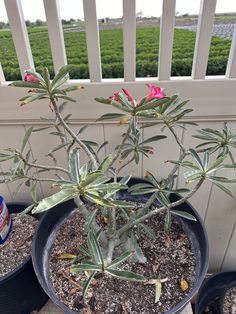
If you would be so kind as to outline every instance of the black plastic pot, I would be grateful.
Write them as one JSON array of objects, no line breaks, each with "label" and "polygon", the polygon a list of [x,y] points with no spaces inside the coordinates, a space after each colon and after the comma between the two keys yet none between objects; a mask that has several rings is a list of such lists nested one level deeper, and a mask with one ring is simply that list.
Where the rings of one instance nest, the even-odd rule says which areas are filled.
[{"label": "black plastic pot", "polygon": [[[77,313],[69,308],[59,301],[53,290],[50,280],[48,268],[48,261],[51,248],[54,241],[55,235],[58,229],[73,212],[75,209],[74,201],[69,201],[53,208],[44,215],[39,224],[34,236],[32,248],[32,258],[35,271],[40,283],[53,302],[59,306],[65,313],[73,314]],[[184,205],[180,205],[175,209],[187,211],[197,218],[196,222],[180,218],[177,219],[181,222],[183,228],[190,240],[196,256],[196,280],[194,286],[187,296],[177,305],[165,314],[170,314],[179,313],[197,292],[201,285],[208,267],[209,253],[209,248],[206,230],[200,217],[190,204],[186,202]],[[132,196],[126,192],[119,193],[119,199],[123,199],[132,201],[145,202],[148,196]],[[132,178],[129,182],[130,186],[136,183],[145,182],[144,180]],[[174,202],[181,197],[177,195],[172,195],[171,201]]]},{"label": "black plastic pot", "polygon": [[219,302],[220,306],[220,314],[224,314],[223,307],[224,309],[224,304],[226,295],[229,290],[236,287],[236,279],[228,283],[224,291],[223,292]]},{"label": "black plastic pot", "polygon": [[215,275],[210,276],[207,280],[205,280],[202,286],[199,291],[196,301],[195,306],[195,314],[203,314],[204,309],[210,304],[214,303],[215,307],[215,314],[222,314],[223,312],[221,304],[222,302],[222,297],[231,286],[232,282],[236,282],[236,272],[232,271],[228,271],[230,272],[225,272],[219,273]]},{"label": "black plastic pot", "polygon": [[[32,311],[41,309],[48,299],[48,297],[43,290],[40,285],[34,272],[31,257],[28,257],[25,261],[11,272],[4,276],[0,278],[0,314],[30,314]],[[12,203],[6,205],[11,213],[19,212],[26,208],[29,205],[22,203]]]}]

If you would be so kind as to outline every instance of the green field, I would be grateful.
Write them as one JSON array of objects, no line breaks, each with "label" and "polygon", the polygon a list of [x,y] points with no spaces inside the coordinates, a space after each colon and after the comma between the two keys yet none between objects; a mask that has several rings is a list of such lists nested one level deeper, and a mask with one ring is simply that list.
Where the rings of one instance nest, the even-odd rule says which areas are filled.
[{"label": "green field", "polygon": [[[123,36],[122,29],[115,29],[111,30],[100,30],[100,36],[101,48],[102,70],[104,78],[112,78],[123,77]],[[137,77],[157,76],[158,58],[159,28],[137,28]],[[186,30],[175,29],[172,65],[172,76],[187,76],[191,74],[192,63],[196,33]],[[89,78],[85,32],[71,32],[69,33],[64,33],[66,51],[69,64],[75,65],[75,69],[70,78],[81,78],[79,79]],[[43,66],[47,66],[52,74],[53,68],[47,29],[44,27],[30,28],[28,30],[36,70],[40,71]],[[21,78],[17,59],[10,31],[4,30],[0,30],[0,60],[5,74],[6,80],[15,80]],[[219,38],[215,36],[212,39],[207,74],[212,75],[224,74],[227,62],[230,46],[230,40]]]}]

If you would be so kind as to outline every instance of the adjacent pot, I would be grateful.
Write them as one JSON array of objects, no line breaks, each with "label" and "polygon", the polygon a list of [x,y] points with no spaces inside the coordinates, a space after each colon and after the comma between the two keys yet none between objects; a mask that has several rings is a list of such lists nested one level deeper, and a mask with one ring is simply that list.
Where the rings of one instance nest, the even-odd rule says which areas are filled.
[{"label": "adjacent pot", "polygon": [[[11,272],[4,276],[0,278],[0,314],[30,314],[33,310],[38,310],[45,304],[48,299],[48,297],[43,290],[38,282],[37,278],[34,271],[30,255],[26,260]],[[20,212],[26,208],[29,204],[19,203],[10,203],[12,204],[7,204],[8,210],[12,213]]]},{"label": "adjacent pot", "polygon": [[213,303],[214,305],[215,310],[215,314],[223,314],[222,304],[223,300],[223,296],[225,295],[226,291],[232,287],[232,284],[234,281],[236,286],[236,272],[232,271],[228,271],[230,272],[224,272],[213,275],[206,280],[204,282],[198,294],[195,306],[195,313],[198,314],[202,314],[206,312],[203,312],[206,307]]},{"label": "adjacent pot", "polygon": [[[53,290],[50,280],[48,266],[49,257],[51,248],[54,241],[55,235],[58,229],[72,212],[75,208],[75,203],[71,200],[56,206],[46,213],[39,223],[33,240],[32,249],[32,258],[35,271],[40,283],[45,291],[54,303],[58,305],[65,313],[74,314],[78,312],[76,312],[70,309],[57,299],[57,297]],[[187,201],[186,203],[175,208],[179,210],[187,211],[197,218],[196,222],[180,218],[177,219],[180,221],[185,232],[188,236],[196,256],[196,276],[195,285],[186,297],[177,305],[165,314],[172,314],[180,312],[197,292],[201,285],[206,273],[208,267],[209,253],[209,248],[207,236],[205,228],[201,219],[197,212],[192,207]],[[132,196],[126,191],[118,194],[118,198],[120,199],[139,202],[145,202],[149,196]],[[146,182],[143,180],[134,178],[130,180],[128,185],[132,186],[137,183]],[[178,200],[181,196],[172,194],[171,202]]]}]

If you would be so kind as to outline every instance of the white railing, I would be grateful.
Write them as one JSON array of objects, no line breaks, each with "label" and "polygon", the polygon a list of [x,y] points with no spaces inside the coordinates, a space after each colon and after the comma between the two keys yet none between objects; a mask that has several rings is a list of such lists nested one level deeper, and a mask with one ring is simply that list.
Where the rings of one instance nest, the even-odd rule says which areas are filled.
[{"label": "white railing", "polygon": [[[202,0],[200,7],[192,71],[192,75],[188,79],[205,79],[215,13],[216,3],[217,0]],[[34,68],[34,64],[22,8],[20,0],[5,0],[5,4],[10,26],[11,28],[15,47],[22,76],[26,69]],[[158,80],[163,81],[170,80],[173,40],[175,21],[175,0],[164,0],[160,26],[159,58],[158,61]],[[98,23],[96,11],[96,0],[83,0],[87,48],[90,78],[90,82],[102,82],[101,59]],[[123,0],[123,24],[124,66],[124,81],[133,83],[136,79],[136,23],[135,0]],[[64,39],[59,7],[58,0],[43,0],[44,4],[53,61],[55,71],[67,62]],[[236,43],[236,29],[234,32],[225,78],[236,78]],[[1,75],[1,84],[3,79],[4,75]]]},{"label": "white railing", "polygon": [[[208,127],[217,128],[221,127],[222,121],[227,120],[236,131],[236,29],[235,27],[225,76],[206,77],[206,71],[216,4],[216,0],[202,0],[200,10],[193,62],[192,73],[191,77],[170,77],[175,17],[175,0],[164,0],[160,28],[159,56],[157,73],[159,77],[136,78],[136,37],[135,0],[123,0],[123,30],[124,62],[124,78],[116,79],[102,79],[100,47],[99,33],[95,0],[83,0],[90,80],[80,81],[86,89],[73,95],[79,104],[70,105],[69,109],[73,116],[73,128],[86,124],[92,125],[85,137],[92,138],[100,142],[107,140],[111,143],[104,149],[104,155],[116,146],[118,136],[123,126],[117,127],[116,122],[103,122],[95,124],[94,120],[103,113],[109,112],[109,106],[104,107],[94,101],[94,97],[99,96],[107,97],[125,85],[138,99],[146,93],[146,83],[158,85],[166,89],[167,94],[179,93],[183,99],[191,99],[190,107],[194,108],[194,112],[186,120],[198,122],[200,128]],[[205,221],[208,231],[211,248],[211,270],[228,269],[235,269],[236,259],[235,243],[236,239],[236,204],[235,199],[229,199],[209,183],[191,201]],[[21,108],[17,105],[17,99],[24,96],[24,91],[8,87],[4,77],[4,69],[0,67],[0,139],[1,147],[18,146],[21,142],[25,129],[32,125],[40,125],[44,123],[38,117],[43,116],[50,116],[47,103],[37,103]],[[34,68],[34,63],[20,0],[5,0],[5,3],[20,68],[22,75],[26,69]],[[67,62],[64,39],[60,17],[58,0],[43,0],[46,16],[53,61],[55,71]],[[156,169],[156,160],[151,158],[142,160],[138,168],[133,165],[129,168],[135,175],[142,176],[147,168],[160,176],[165,176],[164,166]],[[168,144],[164,143],[157,146],[158,158],[159,165],[169,158],[178,158],[179,151],[173,149],[175,141],[170,138]],[[35,158],[47,152],[50,146],[50,138],[46,142],[44,137],[35,134],[30,141],[29,146]],[[184,130],[180,130],[179,135],[186,146],[192,146],[196,143]],[[11,186],[1,184],[0,188],[8,200],[13,200]],[[17,195],[17,200],[26,200],[30,198],[26,188],[22,187],[21,193]],[[49,187],[42,184],[40,193],[44,195],[48,194]],[[152,130],[144,129],[143,137],[150,137]],[[161,130],[157,127],[155,134]],[[235,186],[233,192],[236,197]]]}]

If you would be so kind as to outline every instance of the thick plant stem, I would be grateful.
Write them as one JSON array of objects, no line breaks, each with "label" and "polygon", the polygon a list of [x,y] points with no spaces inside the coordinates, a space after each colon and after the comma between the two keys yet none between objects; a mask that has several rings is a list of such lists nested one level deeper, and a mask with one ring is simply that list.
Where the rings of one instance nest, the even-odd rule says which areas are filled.
[{"label": "thick plant stem", "polygon": [[[81,200],[80,197],[76,197],[75,196],[74,201],[78,208],[81,214],[85,220],[87,219],[90,214],[90,212],[89,211]],[[106,246],[108,241],[106,236],[104,232],[101,232],[99,239],[100,239],[101,243],[105,246]],[[92,230],[96,233],[98,233],[101,229],[95,221],[93,221],[91,225]]]},{"label": "thick plant stem", "polygon": [[69,127],[65,121],[64,120],[59,111],[55,101],[53,100],[52,99],[52,104],[56,115],[59,120],[65,129],[71,136],[76,143],[83,149],[92,162],[93,166],[96,171],[97,168],[97,164],[96,160],[94,156],[86,146],[76,135]]},{"label": "thick plant stem", "polygon": [[[158,213],[166,209],[166,208],[164,205],[163,207],[157,208],[153,210],[145,215],[139,218],[128,223],[124,226],[118,230],[115,236],[116,238],[120,238],[122,235],[122,234],[126,232],[139,223],[140,223],[152,217]],[[176,207],[184,202],[193,196],[200,187],[204,181],[205,179],[206,178],[201,178],[196,185],[192,191],[187,195],[181,199],[177,201],[170,204],[169,204],[168,208],[170,209]]]},{"label": "thick plant stem", "polygon": [[114,251],[115,245],[115,240],[109,240],[108,245],[107,261],[107,265],[109,265],[111,263]]}]

